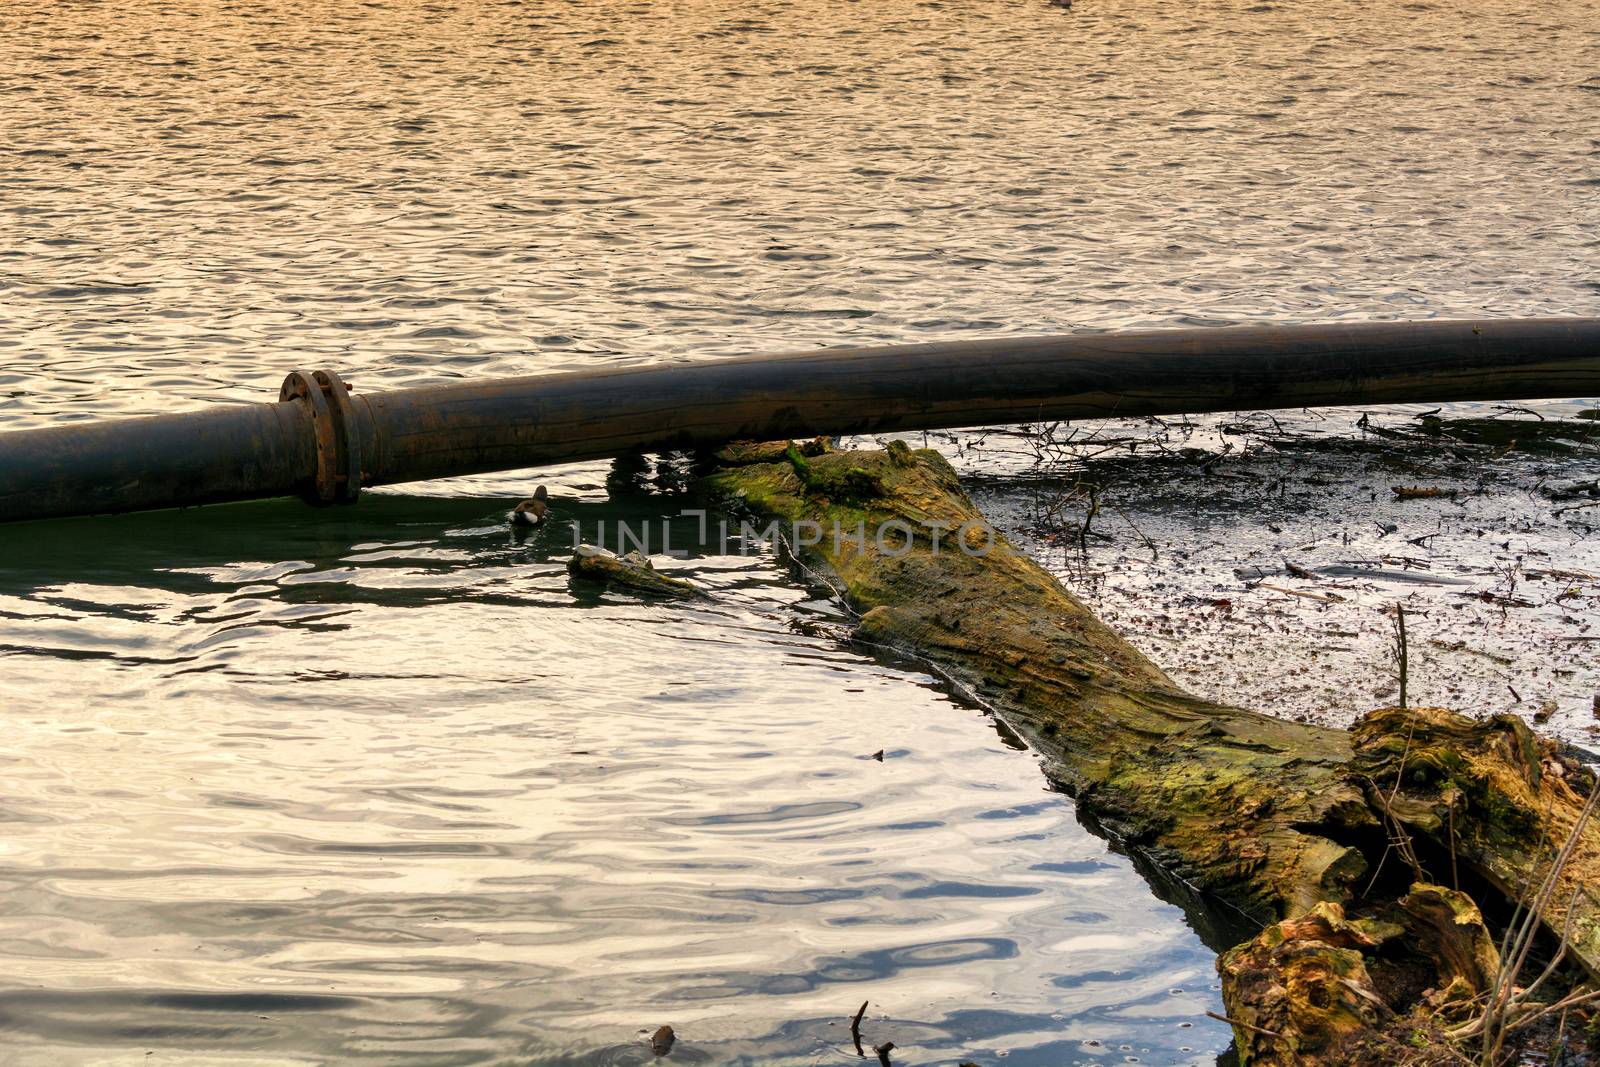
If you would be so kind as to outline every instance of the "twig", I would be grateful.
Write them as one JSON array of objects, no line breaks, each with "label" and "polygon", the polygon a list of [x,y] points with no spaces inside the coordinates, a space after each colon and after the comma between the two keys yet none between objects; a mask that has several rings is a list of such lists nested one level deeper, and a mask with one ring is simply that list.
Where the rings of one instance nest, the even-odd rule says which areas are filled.
[{"label": "twig", "polygon": [[1366,779],[1377,803],[1381,807],[1390,831],[1385,848],[1367,886],[1361,895],[1363,899],[1368,896],[1378,880],[1390,851],[1397,851],[1412,869],[1419,881],[1431,881],[1422,867],[1413,847],[1411,839],[1394,813],[1392,807],[1403,781],[1405,768],[1413,742],[1416,723],[1413,718],[1408,724],[1406,743],[1398,763],[1395,781],[1386,798],[1376,783],[1370,778]]},{"label": "twig", "polygon": [[1549,1054],[1549,1062],[1559,1064],[1564,1058],[1561,1053],[1564,1043],[1568,1019],[1568,1009],[1563,1009],[1556,1036]]},{"label": "twig", "polygon": [[1215,1020],[1275,1039],[1281,1039],[1282,1035],[1277,1032],[1245,1022],[1233,1019],[1221,1014],[1207,1010],[1205,1015]]},{"label": "twig", "polygon": [[864,1001],[851,1021],[851,1036],[858,1056],[865,1057],[861,1042],[860,1031],[860,1025],[870,1001]]},{"label": "twig", "polygon": [[1436,498],[1447,495],[1444,490],[1434,487],[1415,487],[1395,486],[1391,489],[1397,500],[1402,500]]},{"label": "twig", "polygon": [[1408,647],[1405,623],[1405,612],[1403,606],[1397,603],[1394,608],[1396,632],[1395,645],[1399,677],[1399,707],[1403,710],[1408,709]]},{"label": "twig", "polygon": [[1596,782],[1562,846],[1555,855],[1544,878],[1524,909],[1520,899],[1502,943],[1502,966],[1493,981],[1488,1002],[1479,1016],[1451,1033],[1454,1037],[1482,1036],[1482,1065],[1492,1067],[1499,1061],[1507,1036],[1557,1011],[1600,1001],[1600,989],[1581,989],[1549,1005],[1530,1004],[1530,997],[1557,968],[1569,951],[1572,915],[1580,887],[1575,888],[1564,918],[1557,955],[1530,986],[1521,990],[1516,985],[1535,941],[1539,921],[1543,917],[1600,799],[1600,782]]},{"label": "twig", "polygon": [[1452,888],[1459,892],[1459,884],[1457,860],[1457,840],[1454,822],[1454,803],[1452,802],[1446,807],[1450,849],[1450,857]]},{"label": "twig", "polygon": [[1083,521],[1077,537],[1081,546],[1091,534],[1090,526],[1093,520],[1100,512],[1099,494],[1101,489],[1101,485],[1094,483],[1083,483],[1088,499]]},{"label": "twig", "polygon": [[1263,582],[1257,584],[1256,588],[1266,589],[1293,596],[1327,603],[1344,602],[1346,598],[1333,593],[1325,592],[1295,590]]},{"label": "twig", "polygon": [[1138,535],[1145,545],[1152,553],[1152,561],[1159,558],[1159,547],[1144,533],[1145,532],[1116,505],[1109,505],[1116,514]]}]

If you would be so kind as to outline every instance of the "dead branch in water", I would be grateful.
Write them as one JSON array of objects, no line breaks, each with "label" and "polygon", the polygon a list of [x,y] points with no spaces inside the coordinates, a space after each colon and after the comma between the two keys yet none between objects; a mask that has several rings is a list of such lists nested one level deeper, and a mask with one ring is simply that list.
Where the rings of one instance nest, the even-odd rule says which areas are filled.
[{"label": "dead branch in water", "polygon": [[864,1057],[865,1054],[862,1047],[860,1032],[860,1025],[870,1002],[865,999],[851,1021],[850,1031],[857,1055]]},{"label": "dead branch in water", "polygon": [[1409,672],[1408,647],[1404,606],[1397,603],[1393,608],[1395,633],[1393,646],[1397,669],[1399,689],[1399,706],[1402,710],[1408,707],[1408,682]]}]

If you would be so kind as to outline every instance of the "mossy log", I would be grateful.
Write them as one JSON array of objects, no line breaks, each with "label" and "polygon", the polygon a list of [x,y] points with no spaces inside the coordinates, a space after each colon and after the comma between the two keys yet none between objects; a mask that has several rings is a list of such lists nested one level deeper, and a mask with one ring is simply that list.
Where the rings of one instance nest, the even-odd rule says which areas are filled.
[{"label": "mossy log", "polygon": [[[1576,822],[1593,778],[1513,716],[1477,721],[1438,708],[1370,712],[1351,732],[1327,729],[1207,701],[1186,692],[984,521],[942,456],[894,442],[886,450],[850,452],[744,447],[727,451],[707,486],[724,504],[801,531],[792,548],[858,613],[858,639],[921,659],[1034,743],[1053,778],[1096,826],[1199,894],[1243,912],[1262,933],[1222,956],[1224,997],[1244,1059],[1257,1063],[1344,1063],[1371,1028],[1448,989],[1453,996],[1478,992],[1499,963],[1473,899],[1442,884],[1469,883],[1515,899],[1544,876],[1539,868]],[[1600,883],[1600,829],[1590,826],[1542,922],[1559,932],[1572,902],[1572,957],[1592,975],[1600,972],[1600,900],[1584,887]]]}]

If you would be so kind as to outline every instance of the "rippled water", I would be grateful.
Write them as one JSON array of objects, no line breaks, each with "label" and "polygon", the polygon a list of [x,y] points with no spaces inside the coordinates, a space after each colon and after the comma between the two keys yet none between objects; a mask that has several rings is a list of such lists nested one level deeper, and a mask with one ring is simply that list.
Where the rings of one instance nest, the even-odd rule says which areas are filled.
[{"label": "rippled water", "polygon": [[0,13],[5,299],[0,327],[9,421],[163,410],[176,400],[265,397],[292,361],[338,364],[367,389],[443,379],[835,343],[1144,324],[1413,315],[1592,311],[1600,302],[1597,236],[1600,3],[1473,3],[1160,4],[1082,0],[1071,14],[1031,2],[337,3],[10,3]]},{"label": "rippled water", "polygon": [[[850,1048],[846,1017],[870,998],[866,1033],[928,1063],[1009,1048],[1020,1063],[1054,1063],[1100,1049],[1178,1063],[1226,1041],[1201,1013],[1215,1001],[1210,955],[1129,866],[1076,824],[1070,807],[980,714],[951,704],[924,678],[841,649],[826,604],[809,604],[763,557],[699,557],[676,568],[717,592],[709,606],[667,607],[568,589],[561,532],[515,539],[492,501],[392,498],[311,520],[297,504],[276,503],[115,520],[116,530],[52,524],[8,530],[8,545],[29,564],[0,571],[6,652],[5,847],[0,860],[0,1023],[15,1054],[39,1064],[155,1049],[164,1060],[279,1062],[644,1062],[636,1031],[670,1022],[689,1062],[842,1062]],[[557,519],[591,523],[620,509],[558,504]]]},{"label": "rippled water", "polygon": [[[1125,326],[1469,314],[1595,313],[1600,303],[1600,3],[1321,4],[937,3],[52,3],[10,0],[0,23],[0,429],[271,396],[289,366],[335,366],[367,391],[447,379],[856,342]],[[570,591],[554,533],[517,543],[499,523],[528,474],[441,483],[327,514],[284,503],[8,529],[1,536],[0,1029],[20,1062],[629,1062],[649,1059],[640,1033],[673,1024],[686,1062],[855,1062],[844,1019],[868,998],[867,1037],[900,1045],[899,1062],[1207,1062],[1223,1045],[1207,950],[1127,863],[1082,829],[1023,754],[913,671],[864,659],[835,640],[829,613],[765,560],[699,554],[681,568],[719,591],[709,606],[670,608]],[[600,467],[549,473],[559,516],[598,519],[676,511],[672,498],[608,497]]]}]

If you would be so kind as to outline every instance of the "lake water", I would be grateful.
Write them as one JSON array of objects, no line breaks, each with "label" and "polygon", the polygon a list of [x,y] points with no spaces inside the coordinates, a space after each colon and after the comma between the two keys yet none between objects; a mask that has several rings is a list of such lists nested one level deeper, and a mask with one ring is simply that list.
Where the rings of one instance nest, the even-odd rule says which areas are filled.
[{"label": "lake water", "polygon": [[[0,7],[0,430],[273,396],[289,367],[335,367],[366,391],[446,380],[855,343],[1122,327],[1494,314],[1597,314],[1600,295],[1600,2],[1175,5],[1079,0],[1071,13],[1034,2],[328,3],[10,3]],[[0,531],[0,1037],[17,1063],[648,1063],[647,1033],[672,1024],[686,1063],[856,1063],[847,1018],[868,999],[863,1034],[907,1064],[1210,1063],[1227,1044],[1207,946],[977,712],[954,703],[914,669],[870,660],[839,643],[837,615],[768,559],[701,553],[674,567],[717,591],[706,606],[670,607],[570,589],[559,526],[518,541],[502,525],[507,502],[548,481],[559,521],[671,516],[675,496],[608,490],[604,465],[431,483],[326,513],[284,502]],[[1584,526],[1551,550],[1593,556]],[[986,496],[1006,498],[1007,462],[995,459]]]}]

